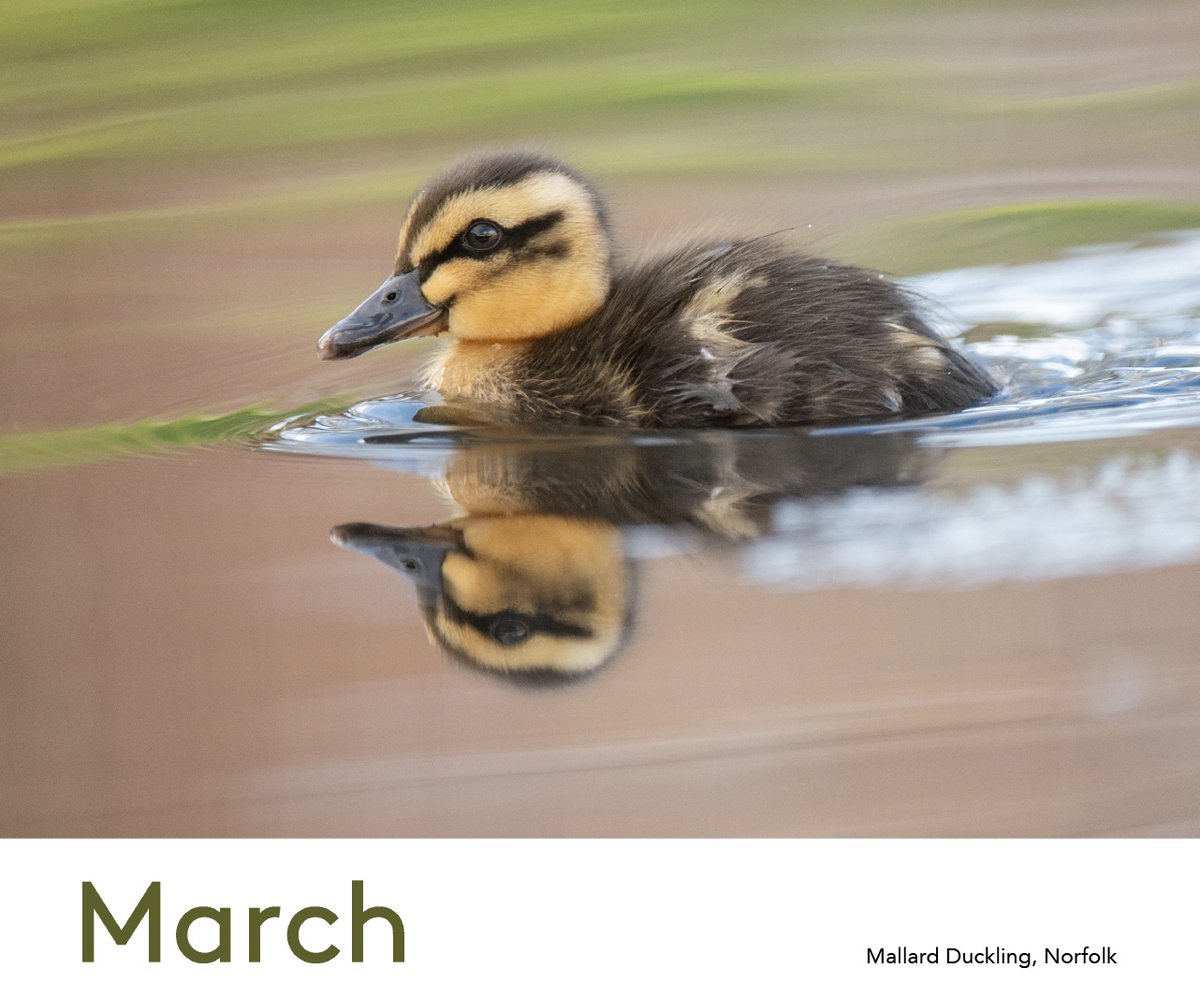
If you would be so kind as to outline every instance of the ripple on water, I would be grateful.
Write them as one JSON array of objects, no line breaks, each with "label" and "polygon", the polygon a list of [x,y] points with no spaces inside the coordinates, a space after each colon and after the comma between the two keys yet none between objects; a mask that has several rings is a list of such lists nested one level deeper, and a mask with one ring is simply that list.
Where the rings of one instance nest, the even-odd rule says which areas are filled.
[{"label": "ripple on water", "polygon": [[[927,432],[929,443],[944,446],[1005,445],[1117,437],[1200,422],[1200,231],[1162,235],[1153,245],[1118,244],[1075,250],[1057,260],[1017,266],[994,265],[932,274],[908,282],[917,293],[938,304],[934,320],[944,336],[974,340],[969,349],[989,366],[1004,388],[996,399],[966,412],[908,421],[907,428]],[[971,334],[988,329],[992,334],[981,341]]]}]

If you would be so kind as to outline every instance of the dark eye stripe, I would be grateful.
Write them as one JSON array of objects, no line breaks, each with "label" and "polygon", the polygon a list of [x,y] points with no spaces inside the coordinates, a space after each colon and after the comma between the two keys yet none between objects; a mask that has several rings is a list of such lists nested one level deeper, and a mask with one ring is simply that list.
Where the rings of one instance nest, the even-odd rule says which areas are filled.
[{"label": "dark eye stripe", "polygon": [[[565,215],[562,211],[556,210],[527,220],[517,225],[505,230],[503,248],[518,253],[527,246],[530,241],[559,224]],[[424,283],[441,264],[451,259],[463,257],[477,259],[461,245],[461,232],[442,250],[431,254],[421,261],[418,267],[420,281]],[[563,255],[565,247],[562,243],[548,249],[554,250],[554,255]]]},{"label": "dark eye stripe", "polygon": [[539,235],[555,227],[564,217],[563,212],[557,210],[528,220],[508,230],[506,241],[507,245],[514,249],[521,249]]},{"label": "dark eye stripe", "polygon": [[529,627],[531,634],[546,634],[564,637],[587,638],[593,637],[593,631],[588,628],[563,621],[544,613],[532,614],[519,614],[514,611],[505,611],[499,614],[477,614],[462,607],[448,594],[443,593],[443,607],[446,618],[454,622],[468,626],[482,635],[491,639],[490,626],[500,616],[520,617]]}]

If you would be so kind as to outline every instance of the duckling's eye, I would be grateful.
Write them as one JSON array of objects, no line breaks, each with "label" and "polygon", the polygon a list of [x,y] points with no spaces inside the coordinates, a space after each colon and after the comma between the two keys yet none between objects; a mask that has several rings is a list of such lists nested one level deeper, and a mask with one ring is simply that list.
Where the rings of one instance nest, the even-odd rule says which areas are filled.
[{"label": "duckling's eye", "polygon": [[490,622],[487,629],[490,636],[499,643],[506,646],[518,644],[530,637],[531,633],[529,625],[518,617],[504,616]]},{"label": "duckling's eye", "polygon": [[497,224],[485,219],[481,219],[472,222],[461,237],[461,242],[464,248],[473,253],[486,253],[498,247],[503,237],[503,230]]}]

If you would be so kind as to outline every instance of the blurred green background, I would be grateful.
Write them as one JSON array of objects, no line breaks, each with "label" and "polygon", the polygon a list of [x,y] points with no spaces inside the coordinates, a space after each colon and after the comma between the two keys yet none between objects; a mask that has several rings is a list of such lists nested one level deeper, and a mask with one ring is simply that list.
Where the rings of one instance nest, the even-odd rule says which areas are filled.
[{"label": "blurred green background", "polygon": [[382,351],[353,367],[315,364],[314,339],[387,273],[403,206],[414,185],[447,161],[480,146],[531,146],[559,154],[598,179],[615,203],[619,234],[637,251],[695,232],[762,232],[789,227],[798,246],[900,273],[1048,255],[1060,248],[1200,225],[1200,4],[1188,2],[881,2],[651,2],[632,0],[555,5],[526,2],[211,2],[19,0],[0,14],[0,271],[6,362],[0,370],[0,423],[11,455],[31,431],[167,420],[252,406],[266,413],[404,384],[402,350]]}]

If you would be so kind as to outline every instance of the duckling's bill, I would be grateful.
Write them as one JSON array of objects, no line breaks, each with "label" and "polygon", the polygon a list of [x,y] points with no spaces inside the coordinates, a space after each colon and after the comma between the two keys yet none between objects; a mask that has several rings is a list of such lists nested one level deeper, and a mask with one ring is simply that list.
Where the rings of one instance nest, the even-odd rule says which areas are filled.
[{"label": "duckling's bill", "polygon": [[417,588],[418,594],[426,605],[433,605],[442,587],[441,574],[442,564],[447,554],[462,549],[462,535],[460,531],[448,526],[434,526],[426,528],[395,528],[366,523],[348,523],[333,527],[330,535],[331,541],[339,547],[360,551],[409,577]]},{"label": "duckling's bill", "polygon": [[319,339],[318,350],[321,359],[343,359],[357,356],[377,346],[421,335],[435,334],[445,329],[445,310],[426,301],[421,291],[418,271],[414,269],[389,278],[352,312],[325,332]]}]

